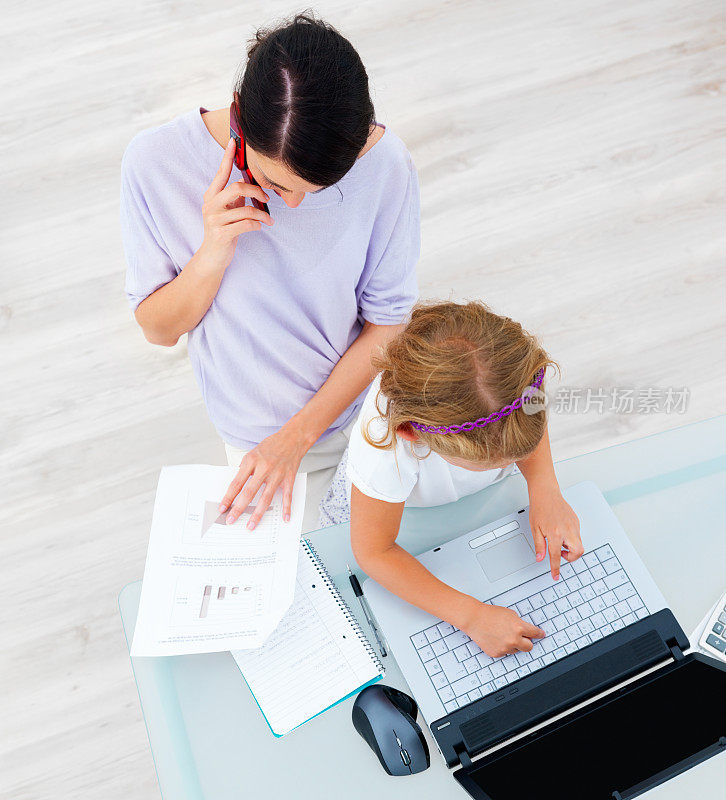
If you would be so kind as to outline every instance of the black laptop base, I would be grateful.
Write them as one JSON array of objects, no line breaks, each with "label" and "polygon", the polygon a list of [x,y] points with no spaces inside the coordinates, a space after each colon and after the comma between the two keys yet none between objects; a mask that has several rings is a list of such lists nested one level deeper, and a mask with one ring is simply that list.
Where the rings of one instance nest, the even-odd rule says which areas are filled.
[{"label": "black laptop base", "polygon": [[629,800],[716,754],[726,751],[726,665],[702,654],[688,654],[575,712],[455,772],[456,780],[476,800]]},{"label": "black laptop base", "polygon": [[596,642],[490,695],[451,713],[429,725],[448,767],[467,765],[473,758],[487,749],[621,682],[637,675],[647,668],[672,657],[673,651],[680,653],[689,647],[688,639],[669,609],[663,609]]}]

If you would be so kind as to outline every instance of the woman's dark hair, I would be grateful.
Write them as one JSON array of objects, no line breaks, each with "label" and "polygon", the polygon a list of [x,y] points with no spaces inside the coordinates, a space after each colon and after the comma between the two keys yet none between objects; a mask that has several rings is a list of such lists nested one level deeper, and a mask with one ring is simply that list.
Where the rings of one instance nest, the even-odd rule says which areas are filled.
[{"label": "woman's dark hair", "polygon": [[326,187],[335,184],[348,172],[366,143],[375,122],[373,105],[370,97],[366,70],[358,54],[349,41],[330,25],[308,13],[298,13],[292,20],[272,29],[259,30],[249,46],[247,64],[243,74],[234,82],[239,104],[239,125],[250,146],[266,157],[282,161],[291,171],[309,183]]}]

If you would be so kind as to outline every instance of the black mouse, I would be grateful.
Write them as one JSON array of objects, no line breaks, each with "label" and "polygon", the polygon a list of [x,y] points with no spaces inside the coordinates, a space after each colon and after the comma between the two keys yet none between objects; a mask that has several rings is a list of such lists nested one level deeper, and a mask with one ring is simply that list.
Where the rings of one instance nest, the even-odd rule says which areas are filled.
[{"label": "black mouse", "polygon": [[376,684],[366,688],[357,697],[352,710],[352,721],[357,731],[372,749],[386,772],[394,776],[415,774],[428,768],[430,764],[429,750],[421,729],[416,722],[418,707],[415,701],[405,693],[389,686]]}]

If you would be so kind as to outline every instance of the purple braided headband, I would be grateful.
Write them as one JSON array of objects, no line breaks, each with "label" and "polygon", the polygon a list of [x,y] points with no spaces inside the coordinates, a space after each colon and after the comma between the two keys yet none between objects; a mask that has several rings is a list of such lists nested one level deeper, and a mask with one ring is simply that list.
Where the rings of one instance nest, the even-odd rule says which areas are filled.
[{"label": "purple braided headband", "polygon": [[540,389],[544,378],[545,371],[543,367],[536,375],[535,380],[525,390],[515,401],[486,417],[482,417],[472,422],[465,422],[459,425],[455,424],[447,426],[429,426],[418,422],[410,421],[411,426],[423,432],[442,434],[457,433],[483,427],[490,423],[498,420],[511,414],[521,408],[523,404],[529,400],[534,391]]}]

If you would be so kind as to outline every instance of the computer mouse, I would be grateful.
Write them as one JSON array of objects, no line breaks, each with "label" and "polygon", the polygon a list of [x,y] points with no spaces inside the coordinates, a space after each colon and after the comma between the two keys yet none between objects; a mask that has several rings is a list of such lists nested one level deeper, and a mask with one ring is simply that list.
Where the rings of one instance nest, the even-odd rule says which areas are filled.
[{"label": "computer mouse", "polygon": [[355,728],[375,753],[387,774],[396,776],[415,774],[428,768],[430,764],[429,750],[421,729],[416,722],[418,707],[412,697],[390,686],[376,684],[365,688],[357,697],[352,709],[352,720]]}]

